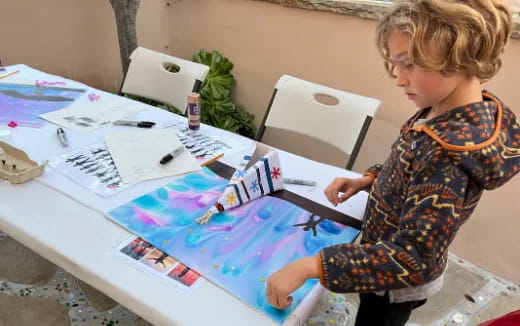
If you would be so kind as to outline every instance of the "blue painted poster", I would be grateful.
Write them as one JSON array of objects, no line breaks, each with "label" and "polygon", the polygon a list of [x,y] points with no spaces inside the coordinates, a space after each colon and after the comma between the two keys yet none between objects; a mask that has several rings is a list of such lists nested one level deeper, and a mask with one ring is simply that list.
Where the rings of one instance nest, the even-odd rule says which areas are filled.
[{"label": "blue painted poster", "polygon": [[299,304],[318,280],[310,280],[293,294],[293,302],[291,308],[279,310],[270,306],[265,295],[266,283],[268,276],[290,262],[302,257],[316,255],[322,247],[336,244],[353,242],[359,231],[353,228],[319,217],[290,203],[274,197],[265,196],[233,209],[214,215],[209,224],[201,225],[195,222],[219,198],[229,181],[219,177],[209,170],[205,169],[199,172],[188,174],[176,179],[171,183],[136,199],[107,213],[110,218],[170,255],[199,272],[206,278],[272,319],[281,324]]}]

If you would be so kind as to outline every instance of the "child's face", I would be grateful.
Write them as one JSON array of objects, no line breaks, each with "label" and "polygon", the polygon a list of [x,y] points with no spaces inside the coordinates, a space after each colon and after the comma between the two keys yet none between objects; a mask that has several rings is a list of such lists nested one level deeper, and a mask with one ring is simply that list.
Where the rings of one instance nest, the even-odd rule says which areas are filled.
[{"label": "child's face", "polygon": [[[388,42],[388,46],[392,60],[394,61],[395,67],[396,82],[397,86],[402,88],[407,98],[415,103],[419,108],[423,108],[433,106],[441,106],[450,102],[450,97],[460,84],[464,77],[462,74],[456,74],[444,75],[437,71],[425,70],[411,63],[408,54],[410,43],[410,35],[397,30],[394,30],[390,35]],[[432,52],[436,48],[432,45]]]}]

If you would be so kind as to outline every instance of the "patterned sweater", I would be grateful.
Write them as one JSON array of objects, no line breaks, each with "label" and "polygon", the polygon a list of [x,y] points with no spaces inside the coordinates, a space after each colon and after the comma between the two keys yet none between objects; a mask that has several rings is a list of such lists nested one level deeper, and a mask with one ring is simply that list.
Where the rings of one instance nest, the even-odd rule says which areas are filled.
[{"label": "patterned sweater", "polygon": [[362,231],[362,244],[344,244],[324,248],[319,254],[321,283],[331,291],[340,292],[370,292],[415,287],[433,281],[443,272],[446,265],[448,248],[458,230],[472,213],[485,189],[494,189],[505,183],[520,170],[520,127],[514,115],[502,102],[489,92],[483,91],[483,101],[455,108],[428,121],[423,125],[414,127],[415,121],[426,115],[430,108],[420,110],[406,122],[391,149],[390,156],[383,165],[377,165],[366,171],[375,178],[369,194]]}]

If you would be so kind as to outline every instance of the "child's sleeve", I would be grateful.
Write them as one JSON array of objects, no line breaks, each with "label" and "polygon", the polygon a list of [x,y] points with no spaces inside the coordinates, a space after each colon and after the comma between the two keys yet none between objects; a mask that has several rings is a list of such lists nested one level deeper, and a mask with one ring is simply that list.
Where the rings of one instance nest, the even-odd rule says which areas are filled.
[{"label": "child's sleeve", "polygon": [[[320,266],[320,282],[333,292],[371,292],[417,286],[428,282],[439,276],[444,270],[447,250],[459,227],[463,224],[473,208],[464,208],[463,204],[466,196],[471,194],[477,200],[481,193],[465,194],[470,180],[464,170],[460,168],[446,155],[435,160],[427,160],[413,172],[408,187],[408,195],[404,202],[400,215],[385,214],[394,203],[387,203],[382,199],[377,202],[371,197],[367,206],[368,214],[364,231],[369,237],[374,235],[374,229],[397,230],[391,238],[384,241],[376,241],[379,239],[366,239],[374,244],[344,244],[324,248],[318,255]],[[376,194],[375,198],[384,198],[382,194]]]},{"label": "child's sleeve", "polygon": [[376,164],[366,170],[363,174],[363,176],[370,176],[374,178],[372,179],[376,179],[378,175],[382,168],[382,165],[380,164]]}]

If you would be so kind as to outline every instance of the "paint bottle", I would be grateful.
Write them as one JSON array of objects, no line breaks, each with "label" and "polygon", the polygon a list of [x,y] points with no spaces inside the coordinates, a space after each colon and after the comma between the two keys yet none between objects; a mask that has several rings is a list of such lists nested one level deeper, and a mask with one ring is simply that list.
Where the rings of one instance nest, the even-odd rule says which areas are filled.
[{"label": "paint bottle", "polygon": [[188,94],[187,102],[188,124],[188,128],[190,132],[197,132],[200,128],[200,94],[195,92],[191,92],[193,93]]}]

